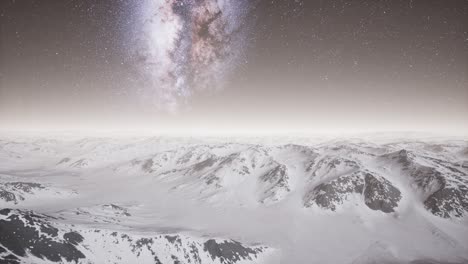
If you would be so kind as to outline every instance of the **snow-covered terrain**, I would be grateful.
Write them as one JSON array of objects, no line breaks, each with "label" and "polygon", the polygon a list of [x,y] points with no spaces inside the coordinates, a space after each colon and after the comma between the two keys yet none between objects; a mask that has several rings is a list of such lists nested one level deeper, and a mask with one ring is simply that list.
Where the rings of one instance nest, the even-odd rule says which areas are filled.
[{"label": "snow-covered terrain", "polygon": [[121,138],[100,137],[33,137],[3,136],[0,141],[0,263],[209,263],[468,263],[468,141],[460,140],[411,139],[375,140],[350,139],[346,140],[283,138],[274,139],[248,138],[181,138],[159,137]]}]

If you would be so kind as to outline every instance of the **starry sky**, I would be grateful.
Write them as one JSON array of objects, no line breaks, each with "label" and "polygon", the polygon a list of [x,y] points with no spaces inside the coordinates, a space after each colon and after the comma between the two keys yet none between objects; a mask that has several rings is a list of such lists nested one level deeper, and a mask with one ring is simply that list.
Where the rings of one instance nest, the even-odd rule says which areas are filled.
[{"label": "starry sky", "polygon": [[420,131],[468,134],[468,6],[468,0],[357,0],[353,1],[303,0],[49,0],[1,0],[0,8],[0,129],[123,129],[196,132],[277,132],[332,133],[387,131]]}]

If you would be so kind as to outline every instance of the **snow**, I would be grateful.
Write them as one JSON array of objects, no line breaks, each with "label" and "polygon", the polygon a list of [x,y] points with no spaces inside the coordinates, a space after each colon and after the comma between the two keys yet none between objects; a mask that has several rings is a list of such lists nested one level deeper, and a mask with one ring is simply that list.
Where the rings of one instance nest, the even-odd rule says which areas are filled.
[{"label": "snow", "polygon": [[[167,234],[181,235],[185,246],[191,243],[202,243],[210,238],[238,240],[245,245],[258,244],[270,248],[253,263],[370,263],[377,261],[407,262],[420,259],[455,261],[468,258],[468,216],[445,219],[432,214],[424,206],[423,201],[440,186],[430,186],[423,190],[414,185],[414,180],[400,164],[386,156],[404,149],[414,156],[414,166],[428,166],[444,173],[444,177],[452,177],[448,169],[427,158],[435,158],[451,164],[466,164],[466,141],[382,140],[335,140],[291,139],[271,140],[232,138],[179,138],[149,137],[129,138],[11,137],[0,139],[0,182],[35,182],[47,187],[30,193],[18,192],[26,198],[16,204],[0,200],[2,208],[25,209],[59,218],[57,222],[64,227],[75,226],[85,238],[91,258],[99,263],[109,262],[130,263],[135,261],[131,243],[121,238],[121,234],[130,234],[133,239],[163,236]],[[337,210],[333,211],[314,205],[306,208],[303,198],[315,187],[361,170],[379,175],[401,191],[402,198],[392,214],[368,208],[360,194],[346,194],[343,203],[336,204]],[[168,246],[162,237],[151,246],[151,250],[165,253],[163,263],[172,263],[171,255],[184,259],[180,252]],[[468,180],[466,167],[457,166],[463,174],[452,180],[460,185]],[[138,261],[150,264],[152,256],[149,248],[144,248]],[[219,263],[204,254],[201,263]],[[119,238],[111,236],[113,232],[119,232]],[[117,246],[113,241],[120,238]],[[95,229],[103,230],[96,234]]]}]

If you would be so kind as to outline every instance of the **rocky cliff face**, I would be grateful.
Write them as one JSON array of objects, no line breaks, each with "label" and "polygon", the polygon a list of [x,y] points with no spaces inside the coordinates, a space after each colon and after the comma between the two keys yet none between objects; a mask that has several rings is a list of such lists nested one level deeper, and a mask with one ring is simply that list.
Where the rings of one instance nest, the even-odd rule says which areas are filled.
[{"label": "rocky cliff face", "polygon": [[385,213],[390,213],[395,211],[401,198],[401,192],[387,180],[380,176],[376,176],[366,172],[357,171],[349,175],[341,176],[329,182],[320,184],[313,189],[305,198],[304,205],[309,207],[315,204],[322,208],[336,211],[337,207],[346,203],[354,203],[357,207],[362,201],[369,209],[381,211]]},{"label": "rocky cliff face", "polygon": [[[415,151],[411,152],[403,149],[397,152],[393,152],[382,156],[396,163],[403,175],[408,177],[411,183],[411,188],[422,194],[423,201],[425,208],[435,215],[446,218],[455,217],[461,217],[467,214],[468,210],[468,174],[462,164],[457,164],[450,160],[438,158]],[[436,153],[440,152],[441,146],[438,146]],[[429,147],[425,146],[426,150]]]},{"label": "rocky cliff face", "polygon": [[136,235],[129,232],[110,231],[105,229],[84,228],[74,225],[61,224],[59,219],[44,215],[38,215],[31,211],[4,209],[0,211],[0,263],[17,263],[32,262],[36,259],[53,263],[100,263],[105,262],[134,263],[192,263],[196,264],[211,263],[223,263],[227,264],[244,263],[257,263],[261,256],[267,254],[270,249],[262,246],[248,246],[233,240],[200,238],[187,235],[173,234],[164,234],[149,236]]}]

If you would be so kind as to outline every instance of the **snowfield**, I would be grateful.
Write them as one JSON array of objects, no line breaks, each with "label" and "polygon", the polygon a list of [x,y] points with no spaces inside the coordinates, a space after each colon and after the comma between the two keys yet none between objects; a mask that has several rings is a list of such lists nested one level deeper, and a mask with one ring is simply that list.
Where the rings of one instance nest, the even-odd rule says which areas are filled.
[{"label": "snowfield", "polygon": [[6,136],[0,137],[0,263],[217,263],[221,264],[260,263],[342,263],[357,264],[380,263],[468,263],[468,141],[459,139],[381,139],[257,138],[95,137],[50,136],[42,137]]}]

